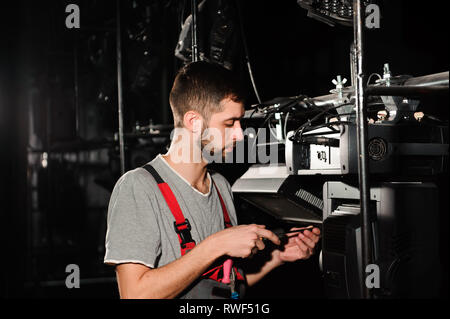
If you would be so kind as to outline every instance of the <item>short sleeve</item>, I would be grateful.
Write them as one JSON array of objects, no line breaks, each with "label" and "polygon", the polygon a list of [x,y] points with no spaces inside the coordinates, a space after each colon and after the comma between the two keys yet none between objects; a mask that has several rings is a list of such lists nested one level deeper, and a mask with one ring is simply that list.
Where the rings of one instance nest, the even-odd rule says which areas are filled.
[{"label": "short sleeve", "polygon": [[161,253],[161,242],[157,216],[155,209],[157,210],[156,197],[150,186],[142,181],[142,177],[137,170],[133,170],[123,175],[116,184],[112,193],[108,209],[106,238],[105,243],[106,249],[104,263],[113,265],[127,262],[143,264],[148,267],[155,268],[156,261]]}]

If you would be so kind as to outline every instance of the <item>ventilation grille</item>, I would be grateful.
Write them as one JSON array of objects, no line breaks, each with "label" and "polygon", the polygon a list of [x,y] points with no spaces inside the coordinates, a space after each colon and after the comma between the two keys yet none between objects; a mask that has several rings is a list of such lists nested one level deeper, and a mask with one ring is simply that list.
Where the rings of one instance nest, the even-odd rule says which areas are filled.
[{"label": "ventilation grille", "polygon": [[324,225],[324,249],[330,252],[345,253],[346,249],[346,225],[348,225],[349,219],[347,216],[343,216],[335,217],[330,216],[325,220]]},{"label": "ventilation grille", "polygon": [[321,210],[323,209],[323,200],[312,194],[307,191],[303,190],[304,189],[299,189],[295,194],[296,196],[310,204],[316,207]]},{"label": "ventilation grille", "polygon": [[381,138],[374,138],[369,141],[368,146],[368,152],[370,159],[374,160],[375,161],[379,161],[383,160],[386,156],[388,152],[388,146],[385,140]]}]

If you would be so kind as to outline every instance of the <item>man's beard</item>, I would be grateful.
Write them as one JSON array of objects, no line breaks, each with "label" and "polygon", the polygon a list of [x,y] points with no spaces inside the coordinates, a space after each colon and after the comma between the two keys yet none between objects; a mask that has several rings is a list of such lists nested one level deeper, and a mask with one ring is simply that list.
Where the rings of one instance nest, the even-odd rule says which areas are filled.
[{"label": "man's beard", "polygon": [[[236,140],[220,148],[215,146],[212,142],[210,132],[208,132],[209,129],[205,123],[202,123],[202,132],[200,136],[199,140],[197,140],[197,144],[200,149],[202,158],[207,160],[210,159],[215,159],[219,160],[218,155],[219,151],[221,157],[220,159],[222,163],[226,158],[228,153],[232,153],[232,151],[228,152],[225,150],[231,147],[234,149],[236,145]],[[208,146],[208,149],[205,148]],[[219,138],[222,139],[222,137]],[[214,133],[213,136],[214,138]]]},{"label": "man's beard", "polygon": [[[226,149],[232,146],[234,147],[235,144],[227,145],[226,146],[219,149],[220,148],[215,147],[211,147],[211,141],[209,140],[201,140],[200,147],[202,154],[202,155],[204,158],[206,154],[207,155],[213,158],[214,158],[219,151],[221,154],[222,160],[224,160],[227,154]],[[206,149],[206,147],[208,144],[209,149]]]},{"label": "man's beard", "polygon": [[[226,150],[231,147],[232,151],[234,149],[236,145],[236,144],[235,140],[233,143],[225,145],[224,147],[220,148],[215,147],[211,147],[211,140],[207,139],[201,139],[200,143],[200,147],[201,153],[203,158],[216,158],[218,152],[220,152],[222,161],[227,157],[227,154],[232,152],[233,151],[227,152]],[[208,144],[209,149],[205,149]]]}]

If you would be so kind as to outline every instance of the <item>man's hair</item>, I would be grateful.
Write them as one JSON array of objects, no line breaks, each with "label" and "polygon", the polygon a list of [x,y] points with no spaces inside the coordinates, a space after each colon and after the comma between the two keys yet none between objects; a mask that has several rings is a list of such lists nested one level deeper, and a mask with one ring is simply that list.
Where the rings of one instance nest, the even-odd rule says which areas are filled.
[{"label": "man's hair", "polygon": [[183,118],[186,112],[192,110],[198,112],[205,120],[208,123],[212,114],[222,111],[221,101],[228,98],[235,102],[239,102],[244,103],[245,98],[239,81],[235,74],[220,65],[202,61],[190,63],[180,69],[175,79],[170,94],[169,100],[173,114],[175,127],[183,127]]}]

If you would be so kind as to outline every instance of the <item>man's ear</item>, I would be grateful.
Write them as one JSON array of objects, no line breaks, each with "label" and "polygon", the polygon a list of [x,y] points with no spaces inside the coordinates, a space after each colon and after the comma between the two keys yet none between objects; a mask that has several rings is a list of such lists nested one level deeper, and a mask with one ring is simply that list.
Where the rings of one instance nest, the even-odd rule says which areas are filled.
[{"label": "man's ear", "polygon": [[194,133],[201,133],[202,126],[203,120],[202,116],[198,113],[194,111],[190,111],[186,112],[183,118],[183,121],[184,127]]}]

